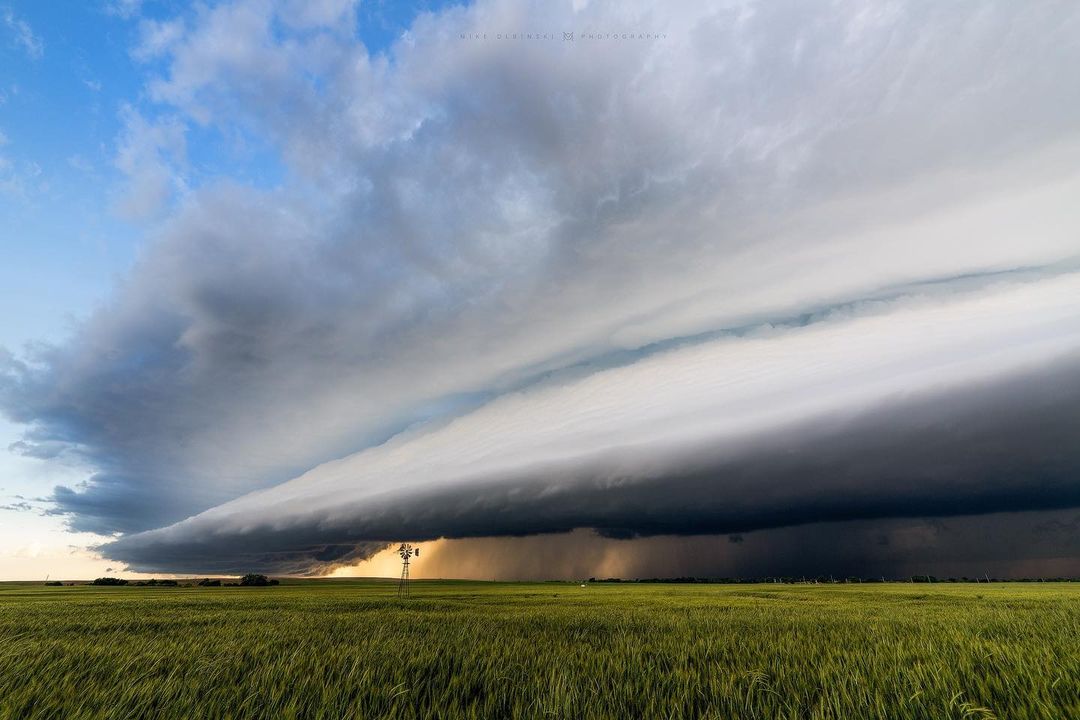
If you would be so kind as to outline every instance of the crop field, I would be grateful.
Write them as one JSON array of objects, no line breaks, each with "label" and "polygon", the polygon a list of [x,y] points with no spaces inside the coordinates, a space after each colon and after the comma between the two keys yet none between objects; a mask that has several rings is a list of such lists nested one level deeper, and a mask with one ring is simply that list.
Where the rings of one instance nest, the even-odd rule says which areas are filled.
[{"label": "crop field", "polygon": [[1080,584],[709,585],[415,582],[411,600],[397,600],[394,583],[379,581],[287,581],[277,587],[50,587],[0,583],[0,716],[7,718],[786,718],[1080,718]]}]

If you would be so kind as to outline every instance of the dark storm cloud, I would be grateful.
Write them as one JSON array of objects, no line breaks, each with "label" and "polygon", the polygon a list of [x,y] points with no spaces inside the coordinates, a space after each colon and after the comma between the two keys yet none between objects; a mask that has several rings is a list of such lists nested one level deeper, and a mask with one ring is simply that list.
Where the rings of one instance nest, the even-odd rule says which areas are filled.
[{"label": "dark storm cloud", "polygon": [[[413,570],[423,577],[459,577],[477,579],[538,579],[711,577],[716,578],[816,577],[909,579],[912,575],[963,578],[1080,577],[1080,513],[1075,510],[1012,512],[973,516],[882,519],[803,525],[748,533],[741,544],[732,544],[720,536],[654,536],[616,541],[587,531],[522,537],[447,540],[426,544],[424,558]],[[1037,530],[1047,524],[1069,529],[1048,538]]]},{"label": "dark storm cloud", "polygon": [[[667,459],[658,460],[659,451],[627,448],[567,467],[543,466],[531,469],[528,476],[491,478],[481,482],[374,497],[361,504],[315,513],[276,504],[272,489],[163,530],[122,538],[101,550],[138,568],[152,567],[186,573],[234,558],[273,569],[281,552],[289,569],[310,572],[339,562],[315,557],[327,547],[353,547],[350,558],[362,558],[391,540],[524,535],[593,528],[608,538],[744,533],[767,528],[879,518],[945,517],[1080,507],[1080,362],[1075,359],[1040,373],[1015,376],[1005,382],[929,397],[902,398],[865,412],[818,419],[810,426],[796,425],[733,447],[707,444],[666,450]],[[295,502],[283,485],[282,503]],[[629,470],[652,465],[654,471]]]}]

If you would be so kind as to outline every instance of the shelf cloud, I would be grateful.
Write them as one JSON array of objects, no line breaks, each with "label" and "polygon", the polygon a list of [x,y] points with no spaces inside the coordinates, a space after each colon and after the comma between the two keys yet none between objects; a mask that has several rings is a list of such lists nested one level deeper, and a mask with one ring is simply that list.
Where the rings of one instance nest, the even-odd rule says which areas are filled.
[{"label": "shelf cloud", "polygon": [[[797,3],[479,2],[422,14],[386,52],[369,53],[352,24],[351,2],[298,14],[289,2],[236,0],[143,28],[148,96],[163,113],[155,120],[130,111],[123,155],[140,208],[139,178],[152,170],[155,221],[141,258],[108,299],[59,343],[0,356],[0,408],[28,429],[17,450],[90,468],[84,486],[55,488],[51,507],[75,528],[113,536],[99,551],[136,569],[181,572],[260,570],[314,574],[362,560],[394,540],[496,537],[593,530],[606,539],[745,533],[745,547],[771,529],[1022,512],[1036,524],[1080,507],[1080,151],[1080,85],[1061,81],[1080,63],[1080,9],[1072,3]],[[209,128],[254,138],[274,152],[274,182],[224,176],[197,182],[183,166],[183,134]],[[1003,542],[1001,559],[1031,560]]]}]

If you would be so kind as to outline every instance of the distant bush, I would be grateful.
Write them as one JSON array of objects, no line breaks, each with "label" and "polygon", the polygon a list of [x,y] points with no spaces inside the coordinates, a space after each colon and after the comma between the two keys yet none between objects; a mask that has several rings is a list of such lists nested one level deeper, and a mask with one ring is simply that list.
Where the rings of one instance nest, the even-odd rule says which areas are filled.
[{"label": "distant bush", "polygon": [[243,576],[240,580],[239,585],[242,586],[265,586],[278,585],[279,581],[275,579],[269,579],[265,575],[253,573],[250,573]]},{"label": "distant bush", "polygon": [[59,581],[49,581],[44,583],[45,586],[58,587],[64,586],[63,582]]},{"label": "distant bush", "polygon": [[158,586],[175,587],[179,585],[178,581],[174,580],[163,580],[149,579],[151,580],[137,582],[135,586]]},{"label": "distant bush", "polygon": [[100,586],[122,586],[128,584],[128,580],[119,578],[107,577],[101,577],[92,581],[91,585]]},{"label": "distant bush", "polygon": [[211,579],[207,578],[199,581],[197,584],[202,587],[220,587],[222,583],[220,579]]}]

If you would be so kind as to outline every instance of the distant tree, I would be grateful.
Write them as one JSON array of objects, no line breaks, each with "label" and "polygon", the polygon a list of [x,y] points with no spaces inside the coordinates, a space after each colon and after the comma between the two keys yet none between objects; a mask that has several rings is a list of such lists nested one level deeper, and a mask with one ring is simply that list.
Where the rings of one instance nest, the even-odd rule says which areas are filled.
[{"label": "distant tree", "polygon": [[277,579],[269,579],[265,575],[253,573],[250,573],[243,576],[240,580],[239,585],[242,586],[270,586],[279,584]]},{"label": "distant tree", "polygon": [[92,581],[91,585],[100,586],[123,586],[128,584],[128,580],[119,578],[109,577],[101,577]]},{"label": "distant tree", "polygon": [[50,581],[48,582],[44,582],[45,586],[58,587],[63,586],[63,582],[59,581]]},{"label": "distant tree", "polygon": [[221,587],[221,579],[211,579],[207,578],[199,581],[197,586],[206,587]]}]

